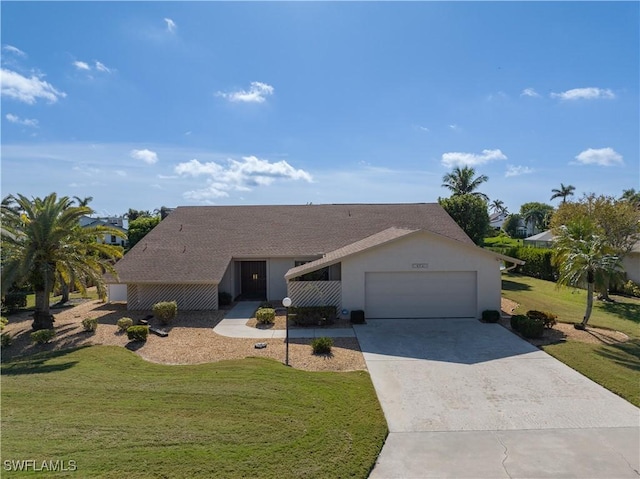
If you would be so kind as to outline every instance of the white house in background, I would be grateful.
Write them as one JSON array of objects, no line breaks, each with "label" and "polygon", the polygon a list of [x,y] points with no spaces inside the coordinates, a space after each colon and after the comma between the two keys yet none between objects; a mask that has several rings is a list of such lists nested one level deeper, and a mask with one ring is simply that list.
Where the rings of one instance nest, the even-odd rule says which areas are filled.
[{"label": "white house in background", "polygon": [[495,212],[497,213],[493,213],[489,216],[490,222],[490,227],[494,229],[501,229],[509,214],[508,212]]},{"label": "white house in background", "polygon": [[523,244],[526,246],[532,246],[542,248],[548,248],[552,247],[554,237],[551,230],[547,230],[540,233],[528,237],[523,240]]},{"label": "white house in background", "polygon": [[115,266],[118,278],[108,278],[110,301],[126,300],[129,310],[147,310],[156,302],[176,300],[182,310],[214,310],[218,308],[218,293],[227,292],[234,298],[280,300],[288,295],[295,306],[333,305],[346,318],[352,310],[363,310],[368,318],[479,317],[484,309],[500,310],[501,282],[500,269],[502,262],[524,263],[476,246],[439,204],[417,204],[344,204],[284,206],[212,206],[178,207],[128,252]]},{"label": "white house in background", "polygon": [[81,227],[108,226],[122,231],[122,236],[109,234],[104,235],[102,242],[107,244],[116,245],[124,247],[127,245],[126,234],[127,236],[127,230],[124,226],[124,221],[122,217],[97,217],[95,218],[87,216],[82,216],[79,221]]}]

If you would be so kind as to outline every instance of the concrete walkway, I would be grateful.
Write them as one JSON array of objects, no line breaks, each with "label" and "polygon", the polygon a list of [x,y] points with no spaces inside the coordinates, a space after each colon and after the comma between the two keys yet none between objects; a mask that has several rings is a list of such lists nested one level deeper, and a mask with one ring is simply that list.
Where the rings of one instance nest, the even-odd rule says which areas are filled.
[{"label": "concrete walkway", "polygon": [[[259,329],[245,325],[261,303],[256,301],[244,301],[237,303],[213,329],[215,333],[223,336],[235,338],[251,338],[260,339],[285,338],[286,334],[286,330],[264,329]],[[302,329],[289,329],[289,335],[290,339],[325,337],[355,337],[355,331],[351,328],[306,328]]]},{"label": "concrete walkway", "polygon": [[413,478],[471,478],[475,479],[558,478],[623,479],[640,477],[640,410],[497,324],[483,324],[476,320],[435,319],[431,320],[369,320],[367,324],[353,326],[389,427],[389,434],[370,479]]}]

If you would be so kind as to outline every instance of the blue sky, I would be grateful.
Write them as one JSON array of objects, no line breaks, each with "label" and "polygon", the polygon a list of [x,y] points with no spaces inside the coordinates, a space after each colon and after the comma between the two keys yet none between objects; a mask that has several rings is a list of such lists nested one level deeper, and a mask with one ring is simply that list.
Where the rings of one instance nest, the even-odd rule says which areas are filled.
[{"label": "blue sky", "polygon": [[587,191],[618,196],[627,188],[640,189],[639,132],[639,3],[543,2],[276,3],[154,2],[1,2],[2,83],[1,112],[2,194],[93,196],[92,207],[101,214],[122,214],[129,208],[152,210],[161,206],[212,204],[262,204],[432,202],[450,193],[441,187],[443,175],[454,167],[470,165],[490,179],[480,190],[515,211],[526,201],[550,202],[551,190],[562,183],[575,185],[577,196]]}]

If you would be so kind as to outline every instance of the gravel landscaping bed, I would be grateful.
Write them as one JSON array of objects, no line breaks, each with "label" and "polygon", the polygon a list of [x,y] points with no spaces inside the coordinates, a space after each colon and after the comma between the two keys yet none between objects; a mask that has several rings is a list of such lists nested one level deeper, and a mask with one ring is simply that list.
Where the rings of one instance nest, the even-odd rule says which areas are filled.
[{"label": "gravel landscaping bed", "polygon": [[[5,331],[14,337],[12,345],[2,350],[2,360],[12,357],[87,345],[112,345],[126,347],[148,361],[165,364],[194,364],[250,357],[266,357],[285,362],[285,344],[283,339],[240,339],[223,337],[213,332],[212,328],[223,318],[225,311],[197,312],[180,312],[172,326],[164,327],[152,318],[150,326],[167,330],[169,335],[163,338],[150,333],[147,341],[143,343],[130,343],[125,334],[119,332],[115,322],[122,317],[130,317],[135,321],[145,318],[150,312],[146,311],[140,312],[128,311],[123,303],[106,304],[98,301],[90,301],[60,312],[54,311],[56,336],[49,345],[31,345],[29,337],[32,319],[29,313],[11,316]],[[331,355],[313,355],[309,340],[290,339],[289,360],[291,367],[312,371],[346,371],[367,369],[356,338],[335,338]],[[81,322],[88,317],[98,318],[98,328],[94,334],[84,332]],[[267,348],[257,350],[254,346],[259,342],[267,343]]]}]

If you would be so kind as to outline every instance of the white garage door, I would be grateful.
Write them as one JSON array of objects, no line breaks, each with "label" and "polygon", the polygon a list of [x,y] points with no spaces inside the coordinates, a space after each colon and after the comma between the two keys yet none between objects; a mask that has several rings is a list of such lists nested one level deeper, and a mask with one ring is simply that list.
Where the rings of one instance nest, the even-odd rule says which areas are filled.
[{"label": "white garage door", "polygon": [[365,318],[408,318],[475,317],[477,300],[476,272],[367,272],[365,276]]}]

